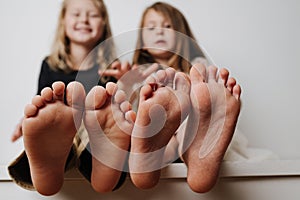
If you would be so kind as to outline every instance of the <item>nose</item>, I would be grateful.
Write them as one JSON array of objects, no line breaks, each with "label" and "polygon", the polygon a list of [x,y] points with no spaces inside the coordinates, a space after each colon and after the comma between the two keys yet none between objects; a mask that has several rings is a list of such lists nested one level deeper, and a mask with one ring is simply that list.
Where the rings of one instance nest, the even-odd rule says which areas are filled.
[{"label": "nose", "polygon": [[164,29],[161,27],[157,27],[156,30],[156,34],[161,35],[165,34],[164,33]]},{"label": "nose", "polygon": [[88,20],[88,15],[86,14],[81,14],[80,17],[79,21],[80,20],[82,22],[87,22]]}]

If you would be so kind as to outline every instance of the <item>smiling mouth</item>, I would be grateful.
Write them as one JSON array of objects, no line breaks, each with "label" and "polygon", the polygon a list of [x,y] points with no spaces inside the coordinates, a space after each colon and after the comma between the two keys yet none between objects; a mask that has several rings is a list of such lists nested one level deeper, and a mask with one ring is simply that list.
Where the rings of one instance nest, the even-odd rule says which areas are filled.
[{"label": "smiling mouth", "polygon": [[93,31],[89,28],[76,28],[75,30],[80,32],[87,33],[91,32]]}]

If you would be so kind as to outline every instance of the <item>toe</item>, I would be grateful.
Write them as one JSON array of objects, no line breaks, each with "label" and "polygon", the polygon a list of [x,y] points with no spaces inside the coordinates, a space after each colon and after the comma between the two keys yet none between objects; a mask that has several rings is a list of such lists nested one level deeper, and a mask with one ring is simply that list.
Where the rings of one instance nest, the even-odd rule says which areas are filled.
[{"label": "toe", "polygon": [[166,71],[164,70],[160,70],[156,72],[155,77],[156,81],[155,82],[160,84],[162,85],[166,85],[168,84],[167,75]]},{"label": "toe", "polygon": [[131,104],[127,101],[125,101],[121,103],[120,106],[121,111],[125,113],[126,112],[132,109],[132,108]]},{"label": "toe", "polygon": [[[153,86],[151,84],[147,84],[143,86],[140,91],[140,101],[143,101],[149,98],[153,95]],[[158,84],[153,84],[156,85]]]},{"label": "toe", "polygon": [[58,82],[54,82],[52,85],[53,91],[53,99],[62,101],[64,100],[64,96],[65,84],[63,82],[59,81],[56,81]]},{"label": "toe", "polygon": [[152,75],[147,77],[145,81],[146,84],[152,83],[156,83],[157,81],[156,82],[156,77],[154,76],[157,76],[157,73],[156,73]]},{"label": "toe", "polygon": [[40,108],[44,106],[45,104],[44,100],[40,95],[36,95],[32,100],[32,104],[38,108]]},{"label": "toe", "polygon": [[38,109],[35,105],[31,104],[29,104],[25,107],[24,112],[25,117],[31,117],[36,115],[38,111]]},{"label": "toe", "polygon": [[231,77],[232,78],[229,78],[227,82],[227,86],[226,86],[230,93],[232,93],[233,88],[236,84],[236,80],[235,79]]},{"label": "toe", "polygon": [[198,63],[194,65],[193,65],[190,71],[190,75],[192,83],[205,82],[206,74],[206,67],[202,64]]},{"label": "toe", "polygon": [[173,88],[173,82],[175,77],[176,71],[176,70],[170,67],[165,70],[167,75],[166,84],[168,86],[172,88]]},{"label": "toe", "polygon": [[118,90],[114,96],[114,99],[115,103],[120,104],[126,100],[126,95],[124,91],[120,90]]},{"label": "toe", "polygon": [[44,88],[41,92],[41,96],[45,101],[49,102],[53,100],[53,92],[51,88],[49,87]]},{"label": "toe", "polygon": [[226,86],[229,74],[229,71],[227,69],[223,68],[221,70],[220,68],[218,80],[219,83],[224,85],[225,86]]},{"label": "toe", "polygon": [[112,96],[116,93],[117,89],[117,85],[116,84],[112,82],[108,82],[106,85],[106,90],[109,95]]},{"label": "toe", "polygon": [[74,81],[74,82],[69,83],[66,90],[66,97],[67,103],[68,105],[73,107],[75,106],[81,109],[83,109],[86,95],[85,92],[85,90],[82,84],[78,82]]},{"label": "toe", "polygon": [[136,118],[136,113],[134,111],[130,110],[129,111],[125,113],[125,119],[128,121],[133,124],[135,122]]},{"label": "toe", "polygon": [[100,86],[96,86],[91,89],[91,90],[87,95],[85,102],[85,108],[88,110],[93,110],[101,108],[105,103],[107,98],[106,90],[102,87]]},{"label": "toe", "polygon": [[190,86],[190,81],[187,75],[181,72],[177,72],[179,73],[176,73],[174,81],[175,83],[175,90],[178,90],[188,94],[190,93],[190,89],[191,85]]},{"label": "toe", "polygon": [[217,69],[218,71],[217,67],[213,66],[209,66],[208,69],[208,73],[207,75],[208,79],[207,77],[208,82],[216,82],[217,80],[216,76],[217,74]]},{"label": "toe", "polygon": [[238,84],[233,87],[233,92],[232,92],[234,97],[238,100],[240,99],[241,89],[240,84],[239,86]]}]

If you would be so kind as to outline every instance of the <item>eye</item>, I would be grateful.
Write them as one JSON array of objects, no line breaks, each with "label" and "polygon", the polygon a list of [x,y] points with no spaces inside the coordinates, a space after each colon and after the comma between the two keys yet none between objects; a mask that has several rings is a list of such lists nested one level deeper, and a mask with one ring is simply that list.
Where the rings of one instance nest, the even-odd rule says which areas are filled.
[{"label": "eye", "polygon": [[144,28],[147,28],[145,29],[151,31],[155,30],[155,26],[148,26]]},{"label": "eye", "polygon": [[93,18],[96,18],[101,17],[99,13],[90,13],[89,16]]},{"label": "eye", "polygon": [[79,17],[80,15],[80,13],[76,12],[75,12],[71,14],[72,16]]},{"label": "eye", "polygon": [[166,24],[165,23],[164,28],[171,29],[173,28],[171,24]]}]

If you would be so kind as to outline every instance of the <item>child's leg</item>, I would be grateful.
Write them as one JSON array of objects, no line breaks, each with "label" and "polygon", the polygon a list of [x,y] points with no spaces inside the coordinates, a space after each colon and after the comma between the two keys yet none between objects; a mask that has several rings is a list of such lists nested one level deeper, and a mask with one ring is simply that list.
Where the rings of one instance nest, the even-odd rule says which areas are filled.
[{"label": "child's leg", "polygon": [[116,92],[117,88],[116,84],[112,83],[108,83],[105,90],[102,86],[97,86],[92,89],[87,96],[86,101],[86,112],[84,122],[89,135],[92,158],[92,168],[91,183],[94,189],[98,192],[108,192],[113,190],[117,184],[120,178],[128,152],[130,144],[130,137],[136,115],[132,110],[130,103],[126,99],[125,94],[121,91]]},{"label": "child's leg", "polygon": [[209,67],[207,71],[203,65],[194,65],[190,71],[191,85],[191,100],[193,108],[191,113],[190,113],[183,143],[183,158],[188,168],[187,181],[192,190],[199,192],[207,192],[213,187],[217,180],[220,167],[223,157],[232,138],[240,111],[240,99],[241,89],[240,87],[233,78],[228,79],[229,73],[226,69],[220,69],[218,79],[217,76],[217,67]]},{"label": "child's leg", "polygon": [[80,83],[74,82],[68,85],[66,92],[67,105],[64,104],[64,93],[65,85],[61,82],[57,82],[53,84],[53,90],[49,88],[45,88],[42,92],[42,94],[33,98],[32,103],[27,106],[24,111],[25,115],[22,126],[23,132],[25,149],[29,162],[33,184],[39,193],[46,195],[51,195],[57,193],[60,189],[63,183],[64,172],[66,161],[72,146],[74,136],[77,131],[77,125],[81,124],[85,96],[85,92],[83,87]]},{"label": "child's leg", "polygon": [[161,168],[163,167],[165,149],[168,143],[189,111],[190,105],[189,93],[190,89],[190,82],[184,73],[175,73],[174,69],[170,68],[168,69],[157,72],[157,81],[152,76],[146,80],[146,84],[141,89],[137,118],[133,129],[131,143],[131,150],[129,158],[129,166],[131,178],[134,184],[139,188],[147,189],[155,186],[159,180]]}]

